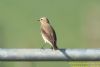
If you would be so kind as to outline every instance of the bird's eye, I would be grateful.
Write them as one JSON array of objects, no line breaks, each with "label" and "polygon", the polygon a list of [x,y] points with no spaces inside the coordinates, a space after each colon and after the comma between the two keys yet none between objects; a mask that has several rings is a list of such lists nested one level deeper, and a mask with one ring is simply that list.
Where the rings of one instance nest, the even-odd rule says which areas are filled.
[{"label": "bird's eye", "polygon": [[41,20],[43,20],[42,17]]}]

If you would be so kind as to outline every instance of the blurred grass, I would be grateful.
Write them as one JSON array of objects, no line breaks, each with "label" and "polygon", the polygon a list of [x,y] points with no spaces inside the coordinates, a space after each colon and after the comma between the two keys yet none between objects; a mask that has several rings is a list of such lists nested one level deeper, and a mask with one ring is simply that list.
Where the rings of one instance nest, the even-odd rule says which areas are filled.
[{"label": "blurred grass", "polygon": [[[57,34],[58,40],[58,44],[59,48],[96,48],[100,47],[100,31],[99,33],[100,27],[100,1],[98,0],[0,0],[0,47],[3,48],[40,48],[42,44],[44,44],[40,34],[40,23],[36,21],[38,19],[43,16],[45,16],[49,18],[53,27],[55,28]],[[0,67],[9,67],[13,66],[14,67],[23,67],[21,66],[28,67],[49,67],[54,66],[61,67],[62,65],[67,67],[74,67],[72,66],[75,62],[70,63],[68,62],[0,62]],[[90,66],[85,66],[88,67]],[[86,63],[88,63],[87,61]],[[82,65],[82,62],[81,63]]]}]

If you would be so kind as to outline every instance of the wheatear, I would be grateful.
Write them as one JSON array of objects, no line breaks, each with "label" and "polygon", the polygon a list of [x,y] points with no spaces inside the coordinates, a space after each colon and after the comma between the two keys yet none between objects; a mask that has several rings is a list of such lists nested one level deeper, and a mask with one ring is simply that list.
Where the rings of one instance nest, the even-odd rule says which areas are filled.
[{"label": "wheatear", "polygon": [[55,31],[51,25],[50,26],[49,20],[45,17],[40,18],[39,20],[41,24],[41,33],[42,37],[45,42],[45,43],[49,43],[54,50],[57,50],[58,49],[57,44],[57,39]]}]

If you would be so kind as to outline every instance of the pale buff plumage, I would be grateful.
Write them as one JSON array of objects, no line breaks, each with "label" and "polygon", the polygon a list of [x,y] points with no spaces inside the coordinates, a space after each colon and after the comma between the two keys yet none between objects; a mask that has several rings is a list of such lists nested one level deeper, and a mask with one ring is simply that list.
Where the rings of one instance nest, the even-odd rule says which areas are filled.
[{"label": "pale buff plumage", "polygon": [[41,32],[43,39],[45,42],[45,43],[49,43],[52,47],[52,48],[56,50],[57,48],[58,50],[57,43],[57,39],[56,34],[53,28],[50,24],[48,19],[46,17],[42,17],[42,19],[41,17],[39,21],[41,22]]}]

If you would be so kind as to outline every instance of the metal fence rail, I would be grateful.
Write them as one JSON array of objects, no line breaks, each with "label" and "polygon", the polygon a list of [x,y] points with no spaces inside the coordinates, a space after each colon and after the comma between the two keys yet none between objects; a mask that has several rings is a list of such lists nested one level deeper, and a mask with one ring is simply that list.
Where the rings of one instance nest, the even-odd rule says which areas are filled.
[{"label": "metal fence rail", "polygon": [[100,61],[100,49],[61,49],[57,50],[47,49],[15,49],[17,48],[13,49],[0,48],[0,61]]}]

